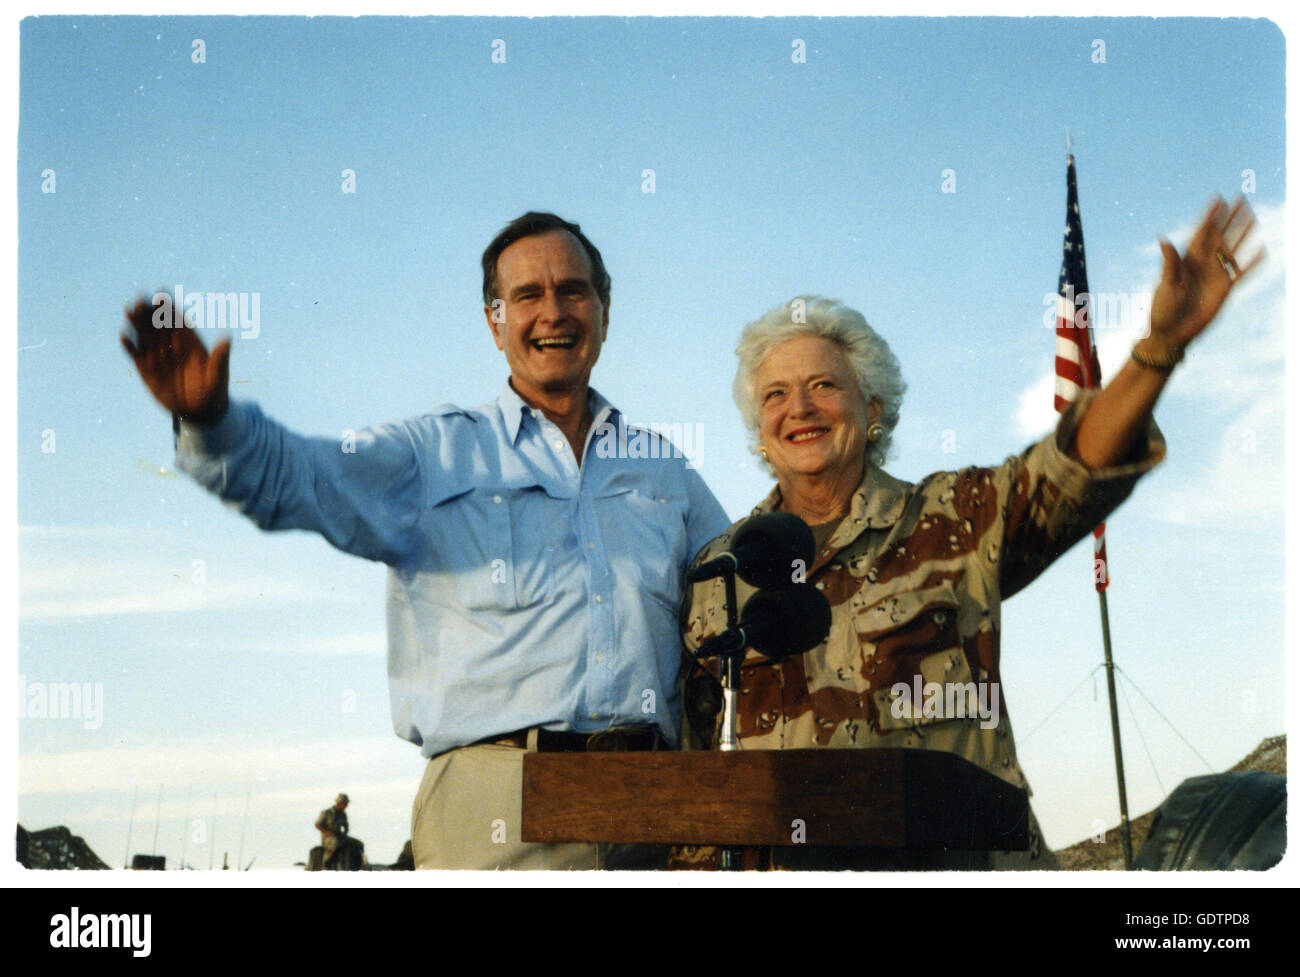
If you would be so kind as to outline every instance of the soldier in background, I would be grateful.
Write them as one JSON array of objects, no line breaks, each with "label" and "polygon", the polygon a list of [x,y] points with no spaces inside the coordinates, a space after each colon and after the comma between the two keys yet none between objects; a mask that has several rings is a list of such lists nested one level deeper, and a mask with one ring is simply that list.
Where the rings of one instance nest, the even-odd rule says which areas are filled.
[{"label": "soldier in background", "polygon": [[349,828],[346,810],[349,800],[347,794],[339,793],[332,808],[323,809],[314,825],[322,833],[322,846],[324,850],[323,867],[328,869],[343,841],[348,835]]}]

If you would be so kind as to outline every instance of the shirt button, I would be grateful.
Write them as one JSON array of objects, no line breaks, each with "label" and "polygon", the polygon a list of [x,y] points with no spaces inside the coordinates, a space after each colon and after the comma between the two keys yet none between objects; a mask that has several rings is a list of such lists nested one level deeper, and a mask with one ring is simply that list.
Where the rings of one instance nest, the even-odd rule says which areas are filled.
[{"label": "shirt button", "polygon": [[553,442],[553,447],[557,450],[562,450],[563,446],[563,441],[557,440]]},{"label": "shirt button", "polygon": [[589,550],[593,550],[596,548],[594,542],[588,542],[587,546]]},{"label": "shirt button", "polygon": [[599,714],[595,712],[589,713],[589,719],[596,720],[600,718]]},{"label": "shirt button", "polygon": [[493,498],[493,502],[496,504],[501,504],[503,500],[500,495],[495,495]]},{"label": "shirt button", "polygon": [[598,603],[603,603],[603,596],[598,593],[595,597],[595,601]]},{"label": "shirt button", "polygon": [[606,656],[602,653],[596,655],[596,661],[599,663],[603,663]]}]

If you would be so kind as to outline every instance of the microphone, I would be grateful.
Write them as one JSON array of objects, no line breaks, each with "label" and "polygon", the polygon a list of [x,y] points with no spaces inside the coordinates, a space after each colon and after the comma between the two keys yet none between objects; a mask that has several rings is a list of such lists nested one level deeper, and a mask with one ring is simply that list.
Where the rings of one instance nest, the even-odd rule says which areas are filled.
[{"label": "microphone", "polygon": [[730,573],[738,574],[746,583],[757,588],[789,588],[792,584],[794,561],[801,560],[805,570],[815,558],[815,543],[811,530],[798,516],[784,512],[773,512],[752,517],[743,524],[733,537],[730,550],[688,572],[686,579],[688,584]]},{"label": "microphone", "polygon": [[747,601],[736,626],[704,641],[696,653],[699,658],[731,654],[751,646],[776,664],[817,646],[827,637],[831,623],[831,610],[825,595],[814,586],[805,584],[778,589],[758,591]]}]

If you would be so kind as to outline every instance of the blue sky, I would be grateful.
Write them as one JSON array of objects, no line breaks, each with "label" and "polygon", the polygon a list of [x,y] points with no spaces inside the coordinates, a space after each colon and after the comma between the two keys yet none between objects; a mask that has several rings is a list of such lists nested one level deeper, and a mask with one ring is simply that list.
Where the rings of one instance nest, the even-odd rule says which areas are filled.
[{"label": "blue sky", "polygon": [[[1226,768],[1285,725],[1284,37],[1270,21],[1171,19],[526,19],[43,17],[22,22],[17,170],[17,672],[26,682],[100,685],[102,717],[19,720],[16,814],[28,829],[66,823],[115,866],[131,851],[157,850],[201,869],[239,851],[258,868],[288,868],[318,840],[311,822],[340,789],[352,795],[351,823],[375,860],[391,861],[405,840],[422,758],[390,731],[384,661],[383,571],[303,534],[264,534],[173,471],[170,426],[116,343],[122,303],[157,286],[259,295],[260,329],[234,338],[232,390],[298,431],[331,435],[450,403],[479,404],[496,396],[508,374],[482,320],[477,257],[499,226],[526,209],[551,209],[583,224],[613,275],[610,336],[592,381],[635,422],[692,424],[701,472],[734,519],[767,493],[729,394],[742,325],[797,293],[823,293],[857,306],[894,347],[909,386],[888,470],[912,481],[936,470],[999,462],[1050,429],[1053,332],[1041,320],[1059,268],[1065,203],[1064,130],[1072,133],[1092,289],[1131,296],[1154,287],[1161,233],[1182,244],[1213,194],[1236,195],[1248,178],[1268,257],[1176,375],[1156,411],[1170,454],[1110,522],[1111,626],[1127,698],[1121,702],[1132,814],[1151,809],[1185,777]],[[1085,544],[1004,608],[1005,700],[1049,844],[1063,847],[1118,819],[1097,614]],[[1098,329],[1104,376],[1112,375],[1143,324],[1136,314]]]}]

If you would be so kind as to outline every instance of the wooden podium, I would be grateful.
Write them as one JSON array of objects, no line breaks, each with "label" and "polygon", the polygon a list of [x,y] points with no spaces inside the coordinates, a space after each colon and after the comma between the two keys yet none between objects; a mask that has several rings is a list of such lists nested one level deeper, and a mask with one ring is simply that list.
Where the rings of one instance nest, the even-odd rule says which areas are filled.
[{"label": "wooden podium", "polygon": [[523,760],[522,840],[526,842],[565,842],[753,846],[850,846],[977,851],[1014,851],[1028,848],[1028,795],[954,754],[916,749],[845,749],[779,751],[586,753],[529,753]]}]

